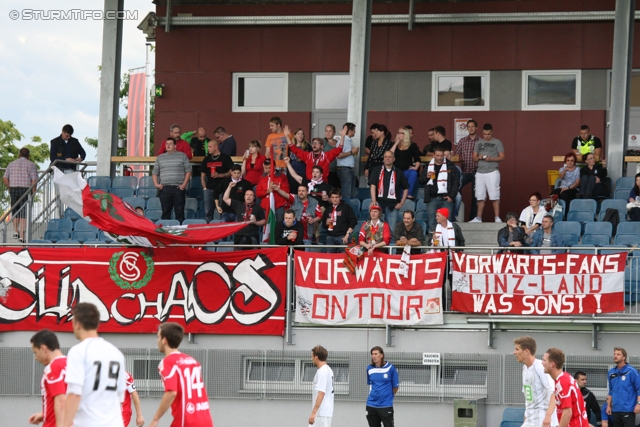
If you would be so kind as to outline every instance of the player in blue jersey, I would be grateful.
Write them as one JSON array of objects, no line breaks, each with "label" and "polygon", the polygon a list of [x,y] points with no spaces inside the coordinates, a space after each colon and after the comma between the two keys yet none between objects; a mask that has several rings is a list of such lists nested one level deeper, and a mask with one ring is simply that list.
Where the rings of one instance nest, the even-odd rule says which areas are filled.
[{"label": "player in blue jersey", "polygon": [[370,387],[370,390],[366,406],[366,415],[368,423],[370,427],[394,427],[394,422],[393,399],[399,388],[399,380],[397,371],[394,366],[384,360],[384,351],[381,347],[377,346],[371,349],[372,362],[367,368],[367,382]]}]

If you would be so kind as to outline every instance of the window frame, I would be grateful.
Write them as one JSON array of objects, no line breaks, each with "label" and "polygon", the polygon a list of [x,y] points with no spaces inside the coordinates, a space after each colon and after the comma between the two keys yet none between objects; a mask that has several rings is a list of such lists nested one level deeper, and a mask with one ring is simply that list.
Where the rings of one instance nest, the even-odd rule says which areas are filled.
[{"label": "window frame", "polygon": [[[286,72],[282,73],[268,73],[238,72],[232,73],[232,112],[288,112],[288,81],[289,73]],[[262,107],[256,107],[238,106],[238,82],[239,78],[251,78],[249,77],[258,78],[271,78],[278,77],[283,78],[283,106],[279,107],[272,106]]]},{"label": "window frame", "polygon": [[[432,78],[431,111],[490,111],[490,71],[487,70],[483,71],[432,71]],[[483,77],[485,81],[484,97],[485,105],[481,106],[438,106],[438,81],[439,77],[471,77],[469,76]]]},{"label": "window frame", "polygon": [[[581,69],[565,69],[563,70],[522,70],[522,82],[521,107],[522,111],[572,111],[581,109]],[[552,104],[542,105],[528,105],[528,77],[534,75],[576,75],[576,89],[575,104],[571,105]]]}]

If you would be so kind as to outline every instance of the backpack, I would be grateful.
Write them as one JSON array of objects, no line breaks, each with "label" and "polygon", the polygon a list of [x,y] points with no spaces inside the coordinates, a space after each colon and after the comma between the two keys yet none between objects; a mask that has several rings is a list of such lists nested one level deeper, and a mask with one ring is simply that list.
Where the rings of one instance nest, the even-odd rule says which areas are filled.
[{"label": "backpack", "polygon": [[614,208],[607,208],[605,212],[605,214],[603,218],[603,222],[607,222],[607,221],[611,223],[613,227],[612,234],[615,236],[617,227],[620,221],[619,216],[618,210]]}]

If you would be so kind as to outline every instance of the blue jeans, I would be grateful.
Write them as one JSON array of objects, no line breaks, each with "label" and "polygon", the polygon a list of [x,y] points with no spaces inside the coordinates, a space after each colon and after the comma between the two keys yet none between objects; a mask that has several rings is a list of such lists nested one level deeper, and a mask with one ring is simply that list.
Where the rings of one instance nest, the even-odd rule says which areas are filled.
[{"label": "blue jeans", "polygon": [[221,221],[224,222],[236,222],[237,218],[235,213],[231,212],[223,212],[221,215]]},{"label": "blue jeans", "polygon": [[[461,178],[460,189],[458,194],[461,194],[462,189],[466,185],[470,183],[472,186],[472,190],[471,192],[472,196],[470,210],[469,220],[474,219],[477,215],[477,201],[475,193],[475,172],[468,174],[461,174]],[[460,202],[456,198],[455,215],[457,218],[460,206]]]},{"label": "blue jeans", "polygon": [[[343,238],[344,237],[338,236],[327,236],[326,239],[326,245],[344,245]],[[326,253],[340,253],[344,251],[344,248],[326,248]]]},{"label": "blue jeans", "polygon": [[205,189],[203,195],[203,201],[205,213],[205,218],[208,223],[212,222],[215,211],[215,206],[213,194],[213,189]]},{"label": "blue jeans", "polygon": [[435,218],[437,209],[442,208],[447,208],[451,212],[453,208],[453,202],[446,201],[442,196],[438,196],[432,198],[427,204],[426,202],[427,208],[428,222],[428,228],[431,232],[435,231],[436,227],[436,220]]},{"label": "blue jeans", "polygon": [[353,168],[347,167],[337,167],[337,175],[340,182],[341,189],[343,201],[352,198],[354,184],[353,183],[353,179],[354,177],[353,172]]},{"label": "blue jeans", "polygon": [[389,224],[390,230],[393,232],[395,226],[398,221],[399,213],[400,211],[395,209],[395,204],[391,204],[384,207],[384,215],[385,213],[384,221]]},{"label": "blue jeans", "polygon": [[418,178],[417,170],[409,169],[403,172],[409,184],[408,195],[415,198],[414,189],[417,193],[416,183]]}]

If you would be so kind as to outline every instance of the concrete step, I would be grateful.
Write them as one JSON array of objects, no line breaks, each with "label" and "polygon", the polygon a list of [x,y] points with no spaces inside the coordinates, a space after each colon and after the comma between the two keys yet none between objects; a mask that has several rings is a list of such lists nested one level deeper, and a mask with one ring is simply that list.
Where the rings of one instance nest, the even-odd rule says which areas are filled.
[{"label": "concrete step", "polygon": [[499,230],[505,227],[506,223],[492,223],[488,222],[482,223],[458,222],[465,240],[467,246],[497,246],[497,235]]}]

